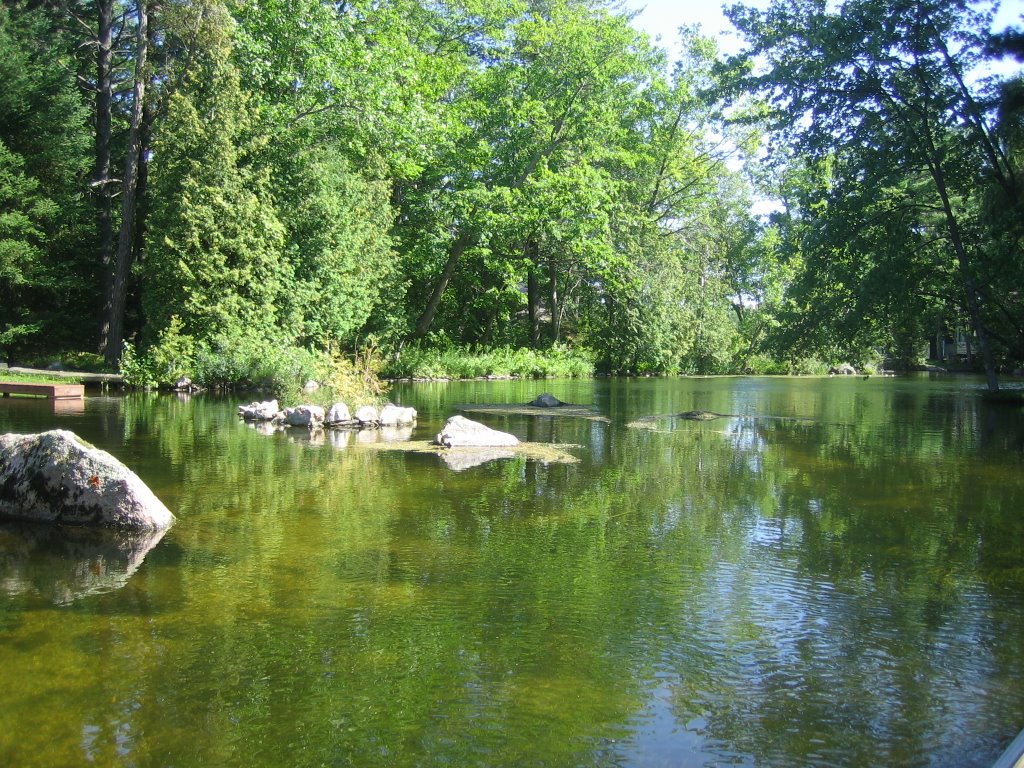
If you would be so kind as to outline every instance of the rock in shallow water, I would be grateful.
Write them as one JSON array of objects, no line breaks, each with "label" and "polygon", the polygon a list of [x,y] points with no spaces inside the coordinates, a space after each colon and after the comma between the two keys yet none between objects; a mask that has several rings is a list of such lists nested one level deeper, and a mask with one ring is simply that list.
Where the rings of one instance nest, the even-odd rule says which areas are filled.
[{"label": "rock in shallow water", "polygon": [[164,530],[174,522],[174,516],[137,475],[112,455],[90,445],[67,430],[55,430],[38,434],[0,434],[0,515],[21,519],[76,525],[92,525],[146,531]]},{"label": "rock in shallow water", "polygon": [[389,403],[380,410],[379,419],[381,426],[402,426],[415,424],[417,417],[417,413],[415,409],[410,407],[402,407]]},{"label": "rock in shallow water", "polygon": [[448,448],[457,447],[502,447],[515,446],[519,444],[519,440],[513,435],[492,429],[482,424],[457,415],[449,418],[442,430],[435,438],[435,444]]},{"label": "rock in shallow water", "polygon": [[238,406],[238,415],[246,421],[269,421],[274,419],[278,416],[279,410],[279,402],[275,399],[270,401],[258,402],[254,402],[248,405]]},{"label": "rock in shallow water", "polygon": [[351,421],[352,417],[350,410],[346,403],[339,401],[331,406],[325,419],[326,425],[339,424],[343,424]]},{"label": "rock in shallow water", "polygon": [[551,394],[545,393],[540,395],[532,401],[528,403],[529,406],[545,408],[554,408],[568,405]]},{"label": "rock in shallow water", "polygon": [[364,405],[357,408],[354,414],[354,418],[362,425],[374,425],[379,423],[379,413],[376,407],[368,405]]},{"label": "rock in shallow water", "polygon": [[693,410],[678,414],[678,418],[689,420],[698,421],[712,420],[720,418],[724,416],[724,414],[701,410]]},{"label": "rock in shallow water", "polygon": [[300,405],[293,408],[286,408],[284,411],[284,422],[289,426],[307,427],[314,429],[321,427],[324,423],[326,415],[325,409],[317,405]]}]

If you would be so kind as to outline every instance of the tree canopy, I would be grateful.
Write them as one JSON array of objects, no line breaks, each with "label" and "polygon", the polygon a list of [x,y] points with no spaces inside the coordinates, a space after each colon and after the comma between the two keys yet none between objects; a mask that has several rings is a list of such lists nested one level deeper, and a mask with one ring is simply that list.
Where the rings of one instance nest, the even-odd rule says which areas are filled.
[{"label": "tree canopy", "polygon": [[[291,349],[324,355],[371,345],[393,355],[416,349],[527,347],[584,349],[606,371],[710,373],[799,369],[802,360],[918,359],[927,340],[965,327],[995,387],[997,369],[1024,361],[1020,190],[1021,78],[977,76],[977,65],[1015,50],[1013,35],[991,36],[991,9],[986,3],[894,0],[776,0],[764,11],[734,5],[729,14],[749,45],[738,57],[722,57],[713,40],[684,27],[676,62],[631,25],[630,15],[606,0],[276,2],[68,0],[54,4],[5,3],[0,19],[0,63],[6,84],[0,114],[0,340],[9,359],[46,347],[98,347],[114,362],[127,344],[134,356],[165,346],[190,364],[241,349],[272,356]],[[782,201],[770,218],[751,212],[763,197]]]},{"label": "tree canopy", "polygon": [[752,69],[740,86],[766,100],[771,130],[779,137],[789,206],[785,224],[803,264],[791,291],[790,338],[813,345],[854,346],[874,343],[903,346],[906,354],[936,327],[961,322],[969,326],[978,345],[991,388],[995,388],[998,358],[1020,359],[1021,306],[1016,288],[1022,278],[1020,177],[1014,138],[1007,129],[1020,115],[996,112],[998,81],[977,77],[977,69],[988,55],[993,3],[890,0],[848,0],[835,10],[821,0],[775,0],[764,13],[735,5],[729,15],[751,44],[743,57]]}]

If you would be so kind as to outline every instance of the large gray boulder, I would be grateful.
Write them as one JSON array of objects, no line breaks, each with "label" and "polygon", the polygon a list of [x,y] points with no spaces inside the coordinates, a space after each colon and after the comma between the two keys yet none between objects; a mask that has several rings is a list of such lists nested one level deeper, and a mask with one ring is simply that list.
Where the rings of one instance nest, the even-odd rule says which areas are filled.
[{"label": "large gray boulder", "polygon": [[284,412],[284,421],[288,426],[305,427],[315,429],[323,426],[326,415],[325,409],[317,405],[300,405],[293,408],[287,408]]},{"label": "large gray boulder", "polygon": [[472,421],[460,415],[456,415],[448,419],[442,430],[435,438],[435,444],[448,448],[457,447],[504,447],[515,446],[519,444],[519,440],[513,435],[495,430],[477,422]]},{"label": "large gray boulder", "polygon": [[242,405],[238,406],[238,412],[240,417],[247,421],[269,421],[275,419],[280,411],[278,401],[275,399],[268,401],[255,401],[247,405]]},{"label": "large gray boulder", "polygon": [[382,427],[387,426],[404,426],[414,424],[417,418],[417,413],[415,409],[411,407],[402,407],[389,403],[380,410],[379,417],[379,422]]},{"label": "large gray boulder", "polygon": [[344,424],[352,421],[352,416],[349,408],[346,403],[340,401],[333,404],[328,411],[326,418],[325,423],[329,425],[336,424]]},{"label": "large gray boulder", "polygon": [[143,531],[164,530],[174,522],[173,515],[136,474],[110,454],[86,443],[68,430],[55,430],[38,434],[0,434],[0,516],[65,524],[103,526]]},{"label": "large gray boulder", "polygon": [[379,424],[379,413],[377,408],[371,405],[365,405],[357,408],[353,415],[355,420],[364,426],[371,426]]}]

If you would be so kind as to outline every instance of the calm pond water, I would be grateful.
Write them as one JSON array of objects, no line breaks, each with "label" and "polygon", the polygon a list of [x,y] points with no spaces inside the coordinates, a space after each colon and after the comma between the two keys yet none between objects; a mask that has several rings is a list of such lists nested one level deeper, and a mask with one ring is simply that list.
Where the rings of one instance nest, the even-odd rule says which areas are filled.
[{"label": "calm pond water", "polygon": [[[0,531],[0,764],[12,766],[989,766],[1024,724],[1024,413],[985,405],[969,380],[725,378],[397,385],[391,398],[420,410],[416,439],[430,438],[461,404],[522,403],[547,390],[569,402],[592,404],[605,421],[565,416],[465,414],[530,441],[574,444],[575,465],[505,458],[458,471],[432,455],[374,450],[349,439],[311,439],[304,430],[264,434],[237,421],[234,400],[161,396],[89,397],[81,410],[55,413],[44,401],[0,401],[0,432],[69,428],[133,467],[179,517],[159,542],[53,536],[53,531],[5,523]],[[738,416],[703,422],[668,419],[629,426],[636,418],[702,408]]]}]

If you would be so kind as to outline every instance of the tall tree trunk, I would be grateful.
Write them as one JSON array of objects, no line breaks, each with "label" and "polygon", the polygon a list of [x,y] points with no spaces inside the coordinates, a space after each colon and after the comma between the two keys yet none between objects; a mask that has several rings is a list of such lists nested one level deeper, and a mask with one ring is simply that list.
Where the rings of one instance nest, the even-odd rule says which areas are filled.
[{"label": "tall tree trunk", "polygon": [[476,243],[476,235],[469,232],[461,232],[453,241],[449,248],[449,253],[442,274],[435,285],[427,304],[417,321],[414,329],[409,340],[421,338],[429,332],[444,293],[454,273],[456,266],[464,251]]},{"label": "tall tree trunk", "polygon": [[138,177],[142,144],[142,129],[146,79],[146,61],[148,49],[148,15],[145,0],[138,0],[138,20],[136,34],[136,52],[132,108],[122,192],[122,214],[117,251],[114,259],[112,280],[110,284],[108,330],[105,352],[106,361],[115,366],[119,361],[124,328],[124,320],[128,278],[135,240],[135,221]]},{"label": "tall tree trunk", "polygon": [[528,265],[527,284],[528,314],[529,320],[531,345],[535,347],[539,346],[540,336],[540,308],[539,287],[535,269],[532,263]]},{"label": "tall tree trunk", "polygon": [[548,262],[548,282],[551,317],[551,330],[553,342],[558,342],[560,339],[562,309],[559,298],[559,283],[556,263],[554,259],[549,257]]},{"label": "tall tree trunk", "polygon": [[528,312],[530,328],[530,338],[532,346],[537,347],[540,341],[541,332],[540,311],[540,293],[537,276],[539,254],[538,256],[539,247],[536,239],[532,239],[527,242],[525,250],[527,258],[527,286]]},{"label": "tall tree trunk", "polygon": [[[152,144],[153,130],[157,116],[153,95],[157,93],[158,76],[155,72],[150,75],[148,87],[150,91],[150,98],[144,99],[140,135],[139,166],[136,188],[136,217],[133,250],[137,259],[142,255],[147,229],[146,225],[150,209],[149,182],[150,153]],[[154,14],[159,10],[159,6],[154,5],[149,8],[147,15],[148,40],[147,45],[147,59],[151,59],[153,52],[157,50],[156,31],[158,24],[154,24]]]},{"label": "tall tree trunk", "polygon": [[96,0],[97,22],[96,86],[95,97],[95,154],[92,185],[96,201],[97,253],[100,270],[101,289],[104,303],[101,309],[99,347],[102,352],[107,348],[109,332],[110,293],[109,289],[113,248],[112,183],[110,176],[111,165],[112,103],[112,89],[113,5],[112,0]]},{"label": "tall tree trunk", "polygon": [[148,103],[144,108],[143,118],[139,146],[137,181],[135,187],[136,193],[135,216],[132,250],[136,256],[142,253],[145,240],[147,220],[150,208],[149,189],[149,153],[151,144],[154,115],[152,109]]}]

